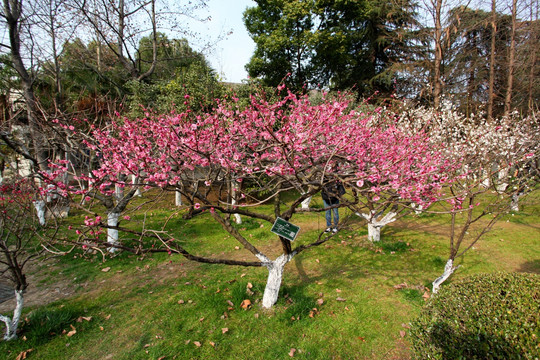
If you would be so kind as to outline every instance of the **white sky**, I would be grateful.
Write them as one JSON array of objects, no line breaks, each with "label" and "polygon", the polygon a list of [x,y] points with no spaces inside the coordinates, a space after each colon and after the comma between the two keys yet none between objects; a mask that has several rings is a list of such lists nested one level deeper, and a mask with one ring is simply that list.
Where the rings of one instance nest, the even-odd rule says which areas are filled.
[{"label": "white sky", "polygon": [[247,73],[244,68],[252,55],[255,47],[254,43],[248,34],[243,23],[242,16],[245,9],[257,5],[253,0],[207,0],[208,7],[205,12],[201,11],[201,16],[209,15],[212,19],[204,24],[194,25],[194,27],[206,41],[212,41],[220,36],[225,36],[224,40],[217,42],[209,52],[204,52],[206,57],[220,76],[221,80],[231,82],[240,82],[247,77]]}]

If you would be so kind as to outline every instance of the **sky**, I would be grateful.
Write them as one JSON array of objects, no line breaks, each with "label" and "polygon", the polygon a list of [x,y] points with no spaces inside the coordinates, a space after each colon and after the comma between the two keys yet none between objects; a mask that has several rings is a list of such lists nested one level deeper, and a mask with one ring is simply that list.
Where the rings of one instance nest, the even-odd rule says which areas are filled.
[{"label": "sky", "polygon": [[207,9],[200,13],[210,16],[211,20],[201,24],[195,25],[196,29],[204,39],[211,42],[223,35],[224,39],[219,41],[212,45],[210,49],[203,52],[209,61],[213,69],[216,70],[221,80],[229,82],[240,82],[247,77],[247,73],[244,68],[253,54],[255,47],[254,43],[248,34],[243,23],[242,16],[245,9],[257,5],[253,0],[207,0]]}]

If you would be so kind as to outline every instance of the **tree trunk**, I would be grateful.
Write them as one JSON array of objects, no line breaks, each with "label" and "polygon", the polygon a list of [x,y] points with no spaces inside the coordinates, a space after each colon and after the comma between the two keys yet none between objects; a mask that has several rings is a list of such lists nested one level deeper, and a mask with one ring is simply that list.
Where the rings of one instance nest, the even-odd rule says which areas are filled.
[{"label": "tree trunk", "polygon": [[513,0],[512,5],[512,17],[511,40],[509,57],[508,70],[508,74],[507,89],[505,101],[505,115],[509,115],[511,110],[512,102],[513,82],[514,78],[515,58],[516,38],[517,16],[517,0]]},{"label": "tree trunk", "polygon": [[[231,196],[231,204],[233,208],[233,210],[236,206],[237,202],[236,197],[237,199],[238,186],[235,180],[231,180],[231,185],[232,189]],[[237,224],[242,224],[242,220],[240,215],[236,213],[233,214],[233,215]]]},{"label": "tree trunk", "polygon": [[[113,245],[118,245],[119,243],[118,238],[119,240],[119,233],[117,229],[113,229],[109,228],[107,230],[107,242]],[[107,222],[108,226],[112,226],[117,227],[118,225],[118,221],[120,214],[121,213],[115,212],[110,212],[107,217]],[[109,252],[113,253],[117,251],[118,249],[114,246],[109,248]]]},{"label": "tree trunk", "polygon": [[495,63],[496,41],[497,28],[496,19],[496,0],[492,0],[491,19],[492,33],[491,31],[490,58],[489,80],[488,99],[488,103],[487,116],[490,121],[493,117],[493,113],[495,90]]},{"label": "tree trunk", "polygon": [[519,194],[513,194],[512,197],[511,203],[510,207],[511,211],[516,212],[520,211],[519,210]]},{"label": "tree trunk", "polygon": [[46,216],[45,218],[46,210],[46,205],[45,201],[41,200],[37,200],[34,202],[34,206],[36,210],[39,223],[41,226],[45,226],[46,222]]},{"label": "tree trunk", "polygon": [[306,198],[303,202],[302,200],[301,207],[303,209],[309,209],[309,206],[312,199],[311,195],[310,197]]},{"label": "tree trunk", "polygon": [[380,214],[375,214],[372,210],[371,214],[360,213],[356,213],[357,215],[362,217],[367,220],[368,224],[368,240],[373,241],[371,242],[376,242],[380,241],[381,228],[392,222],[396,220],[396,212],[390,212],[381,218],[377,219]]},{"label": "tree trunk", "polygon": [[133,175],[132,180],[132,185],[136,187],[136,191],[134,195],[135,196],[140,197],[142,196],[140,188],[138,184],[140,177],[138,176]]},{"label": "tree trunk", "polygon": [[453,260],[449,259],[446,264],[445,266],[444,273],[439,277],[435,280],[432,282],[433,287],[432,291],[434,295],[435,294],[437,293],[439,289],[441,284],[449,278],[459,266],[457,267],[453,267]]},{"label": "tree trunk", "polygon": [[17,330],[24,303],[23,290],[15,290],[16,304],[12,319],[6,316],[0,315],[0,320],[4,322],[6,327],[4,336],[3,340],[8,341],[13,340],[17,338]]},{"label": "tree trunk", "polygon": [[271,261],[265,257],[261,255],[258,256],[268,269],[269,273],[266,286],[264,292],[262,303],[263,308],[271,308],[277,301],[280,288],[282,280],[283,273],[285,265],[294,257],[294,252],[289,254],[283,254],[276,259],[275,261]]},{"label": "tree trunk", "polygon": [[436,0],[435,2],[434,25],[435,23],[434,36],[435,51],[434,56],[434,68],[433,91],[433,104],[435,109],[438,109],[440,105],[440,99],[442,95],[442,70],[441,72],[443,56],[442,45],[442,36],[441,13],[443,0]]}]

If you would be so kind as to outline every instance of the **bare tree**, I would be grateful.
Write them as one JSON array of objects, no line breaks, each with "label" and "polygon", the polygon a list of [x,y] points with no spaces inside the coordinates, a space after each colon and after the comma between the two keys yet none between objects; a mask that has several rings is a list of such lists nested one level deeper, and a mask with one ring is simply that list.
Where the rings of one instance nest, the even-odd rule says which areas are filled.
[{"label": "bare tree", "polygon": [[511,40],[509,52],[508,70],[508,74],[507,87],[505,99],[505,115],[508,115],[510,113],[512,105],[512,97],[514,77],[515,65],[516,44],[516,40],[517,18],[517,0],[513,0],[512,2],[511,19],[512,17],[511,36]]}]

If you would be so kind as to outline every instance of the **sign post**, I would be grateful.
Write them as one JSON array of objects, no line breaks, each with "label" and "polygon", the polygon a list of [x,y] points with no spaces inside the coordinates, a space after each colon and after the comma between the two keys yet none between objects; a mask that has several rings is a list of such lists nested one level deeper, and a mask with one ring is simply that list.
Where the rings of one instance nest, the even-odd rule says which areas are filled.
[{"label": "sign post", "polygon": [[300,227],[288,222],[282,218],[278,217],[272,227],[270,231],[276,234],[291,241],[294,241],[300,230]]}]

